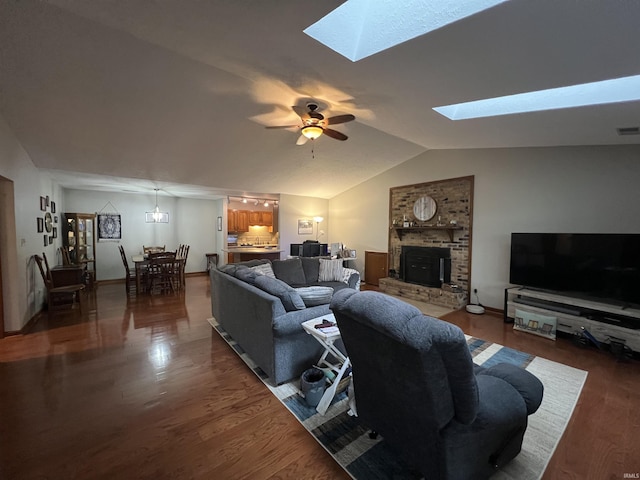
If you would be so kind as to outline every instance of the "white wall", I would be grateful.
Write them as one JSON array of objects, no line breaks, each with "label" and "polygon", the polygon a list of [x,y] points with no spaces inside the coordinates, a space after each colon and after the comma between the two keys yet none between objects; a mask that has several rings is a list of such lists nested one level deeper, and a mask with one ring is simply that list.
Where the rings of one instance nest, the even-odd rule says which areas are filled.
[{"label": "white wall", "polygon": [[640,184],[640,146],[619,146],[460,150],[431,150],[331,199],[329,204],[331,231],[331,241],[342,241],[358,251],[357,269],[364,271],[364,250],[387,252],[389,188],[398,186],[471,175],[475,175],[474,213],[472,250],[472,288],[478,288],[481,302],[487,306],[502,309],[504,288],[508,287],[510,236],[511,232],[549,232],[640,233],[640,196],[637,189]]},{"label": "white wall", "polygon": [[329,200],[310,197],[280,194],[279,207],[279,219],[280,247],[284,251],[280,258],[286,258],[290,251],[290,244],[302,243],[306,240],[316,240],[316,222],[313,223],[313,231],[311,235],[298,235],[298,219],[313,219],[313,217],[320,216],[324,218],[323,222],[319,224],[319,230],[324,233],[317,239],[322,243],[328,243],[330,222],[328,221],[329,211]]},{"label": "white wall", "polygon": [[61,189],[46,176],[40,173],[0,114],[0,176],[4,177],[0,195],[2,199],[1,211],[0,254],[2,258],[2,274],[4,327],[7,332],[16,331],[22,328],[41,307],[44,300],[44,286],[39,272],[31,257],[46,251],[48,258],[54,258],[60,237],[50,246],[44,248],[43,233],[37,233],[36,217],[43,217],[44,212],[40,211],[40,196],[46,196],[59,203],[62,198]]},{"label": "white wall", "polygon": [[117,213],[121,215],[122,231],[122,241],[96,241],[96,267],[98,280],[108,280],[124,278],[124,269],[117,246],[122,245],[128,256],[142,253],[143,245],[165,245],[168,250],[174,250],[182,243],[190,246],[186,272],[199,272],[207,270],[205,253],[222,253],[220,249],[221,233],[217,231],[216,220],[218,216],[222,216],[222,200],[205,200],[178,198],[159,195],[158,202],[161,212],[169,212],[169,223],[145,223],[145,212],[152,211],[155,206],[155,193],[144,195],[67,189],[62,211],[77,213]]}]

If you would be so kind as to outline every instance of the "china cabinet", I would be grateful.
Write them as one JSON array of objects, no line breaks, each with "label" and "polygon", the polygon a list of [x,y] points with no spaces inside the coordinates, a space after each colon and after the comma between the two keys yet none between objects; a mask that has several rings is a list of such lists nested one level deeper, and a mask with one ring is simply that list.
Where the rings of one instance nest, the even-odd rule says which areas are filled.
[{"label": "china cabinet", "polygon": [[64,230],[63,240],[64,246],[68,249],[71,263],[83,266],[87,279],[91,281],[96,278],[95,237],[95,214],[79,213],[65,213],[63,222]]}]

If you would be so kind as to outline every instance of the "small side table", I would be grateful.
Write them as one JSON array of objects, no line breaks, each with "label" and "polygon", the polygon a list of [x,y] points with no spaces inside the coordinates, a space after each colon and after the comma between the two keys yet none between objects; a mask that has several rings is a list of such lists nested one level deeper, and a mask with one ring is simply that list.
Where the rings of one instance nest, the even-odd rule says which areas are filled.
[{"label": "small side table", "polygon": [[[309,320],[301,324],[306,333],[310,334],[324,347],[324,351],[317,363],[318,367],[326,366],[336,373],[336,377],[331,385],[337,387],[350,363],[348,358],[335,346],[335,342],[341,338],[339,330],[329,333],[322,332],[314,326],[321,323],[326,320],[336,323],[333,313],[325,316]],[[336,392],[336,388],[329,387],[325,392],[317,407],[317,411],[323,415],[325,414],[328,407]],[[339,363],[331,363],[326,359],[330,353]]]}]

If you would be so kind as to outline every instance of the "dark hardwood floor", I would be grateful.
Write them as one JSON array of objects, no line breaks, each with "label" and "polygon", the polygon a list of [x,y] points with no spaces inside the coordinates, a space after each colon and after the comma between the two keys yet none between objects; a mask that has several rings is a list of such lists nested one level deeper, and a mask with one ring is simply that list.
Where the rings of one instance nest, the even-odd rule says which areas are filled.
[{"label": "dark hardwood floor", "polygon": [[[184,296],[143,296],[127,301],[123,284],[100,285],[85,301],[83,314],[67,311],[49,320],[43,315],[29,334],[0,339],[0,479],[244,479],[349,479],[347,475],[210,328],[206,320],[211,315],[208,277],[189,276]],[[640,362],[619,363],[607,353],[579,347],[567,340],[551,341],[511,330],[496,313],[477,316],[457,311],[446,319],[461,326],[466,333],[589,371],[588,379],[572,419],[546,471],[544,479],[621,479],[640,472]]]}]

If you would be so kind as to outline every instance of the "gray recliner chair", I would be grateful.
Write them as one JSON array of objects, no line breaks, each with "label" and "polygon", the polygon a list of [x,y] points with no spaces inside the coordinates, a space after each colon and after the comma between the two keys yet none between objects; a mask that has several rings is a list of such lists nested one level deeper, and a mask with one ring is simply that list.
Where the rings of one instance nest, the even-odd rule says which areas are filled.
[{"label": "gray recliner chair", "polygon": [[417,308],[390,296],[372,291],[357,292],[351,289],[344,289],[334,294],[331,305],[352,365],[355,397],[359,420],[367,427],[378,433],[405,461],[428,479],[475,480],[487,478],[520,452],[528,416],[536,411],[542,401],[543,385],[535,376],[523,369],[509,364],[500,364],[487,368],[474,365],[462,330],[455,325],[423,315]]}]

